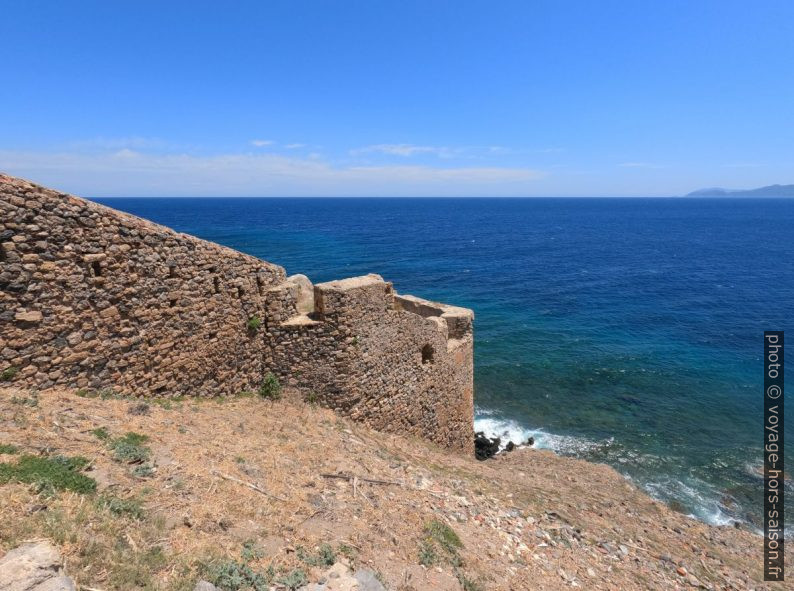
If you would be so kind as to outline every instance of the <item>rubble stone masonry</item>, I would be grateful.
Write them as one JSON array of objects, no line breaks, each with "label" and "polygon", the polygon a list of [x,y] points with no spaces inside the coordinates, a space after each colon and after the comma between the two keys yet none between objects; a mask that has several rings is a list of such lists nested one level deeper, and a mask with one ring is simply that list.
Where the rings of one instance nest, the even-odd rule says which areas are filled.
[{"label": "rubble stone masonry", "polygon": [[314,285],[302,274],[287,278],[282,267],[85,200],[0,173],[0,379],[40,388],[59,386],[97,390],[111,388],[122,394],[138,396],[223,396],[257,389],[268,371],[278,376],[282,384],[297,388],[306,399],[323,404],[379,430],[414,434],[454,449],[473,451],[473,313],[469,310],[396,294],[391,284],[375,274]]}]

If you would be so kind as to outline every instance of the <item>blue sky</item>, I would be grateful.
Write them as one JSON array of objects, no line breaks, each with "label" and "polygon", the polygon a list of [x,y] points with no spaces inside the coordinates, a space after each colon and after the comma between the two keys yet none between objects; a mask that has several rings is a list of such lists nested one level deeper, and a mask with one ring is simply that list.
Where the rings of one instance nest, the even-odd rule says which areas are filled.
[{"label": "blue sky", "polygon": [[790,0],[510,1],[373,0],[217,2],[10,1],[1,1],[0,170],[83,195],[677,195],[710,185],[737,188],[794,182],[794,6]]}]

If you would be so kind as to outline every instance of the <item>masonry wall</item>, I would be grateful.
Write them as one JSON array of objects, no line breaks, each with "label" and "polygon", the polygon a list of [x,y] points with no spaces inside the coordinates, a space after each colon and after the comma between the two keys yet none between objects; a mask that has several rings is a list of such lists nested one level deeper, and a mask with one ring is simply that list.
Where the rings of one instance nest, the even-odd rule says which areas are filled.
[{"label": "masonry wall", "polygon": [[285,280],[284,268],[96,204],[0,175],[0,324],[0,365],[17,369],[19,379],[43,388],[58,385],[80,388],[114,388],[124,393],[204,396],[234,393],[254,387],[262,373],[262,344],[245,330],[247,319],[263,309],[266,289]]},{"label": "masonry wall", "polygon": [[[297,388],[305,398],[322,403],[377,429],[415,434],[449,447],[471,451],[473,444],[472,311],[395,294],[391,284],[375,275],[313,285],[302,275],[287,279],[284,268],[87,201],[0,174],[0,370],[3,378],[38,387],[111,388],[121,393],[139,396],[218,396],[256,389],[267,372],[276,373],[284,384]],[[247,323],[256,316],[263,322],[258,330],[251,330]]]},{"label": "masonry wall", "polygon": [[278,372],[282,382],[298,387],[306,396],[382,431],[416,433],[443,445],[470,451],[473,446],[473,402],[472,311],[411,298],[425,305],[424,315],[403,309],[404,297],[396,294],[392,286],[376,274],[315,285],[307,306],[313,312],[301,315],[297,310],[298,289],[278,287],[271,290],[279,294],[270,301],[280,303],[286,314],[278,316],[281,322],[268,323],[266,364]]}]

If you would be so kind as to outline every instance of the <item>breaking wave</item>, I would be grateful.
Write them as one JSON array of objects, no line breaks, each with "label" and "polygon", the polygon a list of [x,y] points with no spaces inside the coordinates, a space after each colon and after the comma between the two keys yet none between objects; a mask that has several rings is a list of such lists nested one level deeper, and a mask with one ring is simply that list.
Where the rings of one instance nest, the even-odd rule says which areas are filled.
[{"label": "breaking wave", "polygon": [[641,463],[647,467],[659,469],[667,458],[642,454],[619,445],[611,438],[598,441],[581,437],[551,433],[541,428],[526,427],[514,420],[500,417],[493,411],[486,409],[477,409],[474,424],[475,432],[482,432],[489,438],[499,437],[501,450],[511,441],[517,445],[525,445],[530,437],[534,439],[533,448],[550,450],[561,455],[570,456],[592,461],[609,463],[621,472],[625,477],[648,493],[652,498],[671,505],[691,508],[690,516],[710,524],[720,526],[744,523],[757,532],[757,528],[726,507],[722,501],[725,494],[707,482],[696,478],[678,479],[663,475],[664,470],[652,477],[644,478],[621,469],[622,465]]}]

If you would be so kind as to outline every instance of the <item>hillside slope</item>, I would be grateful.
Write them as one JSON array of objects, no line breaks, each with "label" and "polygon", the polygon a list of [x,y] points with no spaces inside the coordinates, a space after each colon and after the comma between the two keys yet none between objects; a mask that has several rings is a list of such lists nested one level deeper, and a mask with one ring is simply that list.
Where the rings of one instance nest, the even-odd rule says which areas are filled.
[{"label": "hillside slope", "polygon": [[483,463],[446,451],[420,440],[375,432],[321,408],[304,404],[288,391],[280,401],[248,398],[143,402],[106,396],[92,398],[65,391],[32,392],[8,387],[0,392],[0,463],[16,467],[25,455],[86,457],[88,467],[77,462],[75,471],[97,481],[96,492],[57,491],[13,481],[0,470],[0,554],[29,539],[52,539],[66,557],[67,572],[79,584],[96,589],[192,589],[198,578],[217,578],[230,571],[259,574],[284,588],[319,579],[333,561],[373,570],[390,590],[437,590],[614,589],[783,589],[761,583],[762,539],[746,531],[709,526],[677,513],[649,498],[610,468],[534,450],[520,450]]}]

